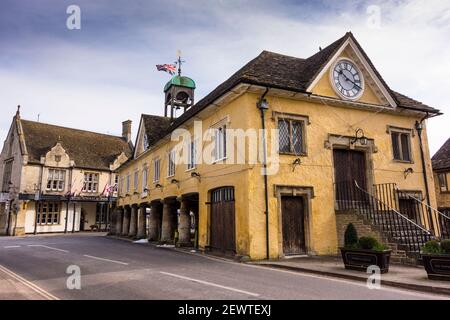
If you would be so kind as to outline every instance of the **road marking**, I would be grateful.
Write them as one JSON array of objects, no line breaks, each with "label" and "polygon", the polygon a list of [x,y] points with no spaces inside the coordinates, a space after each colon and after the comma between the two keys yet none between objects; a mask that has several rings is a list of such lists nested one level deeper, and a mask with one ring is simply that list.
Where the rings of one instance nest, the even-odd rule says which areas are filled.
[{"label": "road marking", "polygon": [[[279,273],[284,273],[294,275],[301,277],[305,277],[314,278],[321,280],[328,280],[332,282],[338,282],[366,288],[367,288],[367,284],[361,281],[334,277],[331,275],[320,275],[311,273],[302,270],[296,271],[285,270],[261,265],[242,263],[231,261],[228,259],[209,256],[196,253],[187,252],[182,250],[175,250],[178,252],[187,254],[210,260],[215,261],[221,263],[232,264],[238,266],[263,270],[271,271]],[[382,284],[382,288],[378,291],[386,291],[395,292],[422,298],[425,297],[430,298],[430,297],[443,299],[448,300],[448,296],[446,296],[440,293],[426,292],[410,289],[404,289],[396,287],[391,286],[386,284]]]},{"label": "road marking", "polygon": [[86,257],[98,260],[109,262],[115,263],[123,265],[129,265],[129,263],[127,263],[115,260],[108,259],[94,256],[86,255],[82,255],[85,257]]},{"label": "road marking", "polygon": [[7,249],[12,248],[19,248],[22,246],[18,245],[14,245],[10,246],[4,246],[3,248]]},{"label": "road marking", "polygon": [[55,296],[41,288],[29,281],[17,274],[12,271],[1,265],[0,266],[0,271],[2,271],[9,276],[14,279],[26,286],[48,300],[60,300],[59,298]]},{"label": "road marking", "polygon": [[170,276],[188,281],[194,282],[219,288],[236,292],[256,297],[261,296],[258,294],[254,293],[234,288],[220,285],[213,283],[196,279],[191,278],[170,273],[164,272],[160,272],[160,273],[165,275]]},{"label": "road marking", "polygon": [[28,245],[28,247],[41,247],[46,248],[52,250],[68,253],[70,251],[66,250],[61,249],[48,246],[44,245]]}]

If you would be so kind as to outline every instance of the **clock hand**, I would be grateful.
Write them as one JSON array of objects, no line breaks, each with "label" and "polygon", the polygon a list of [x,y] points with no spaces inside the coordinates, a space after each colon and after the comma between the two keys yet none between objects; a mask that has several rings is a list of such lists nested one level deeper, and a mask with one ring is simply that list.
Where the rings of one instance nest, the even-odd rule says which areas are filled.
[{"label": "clock hand", "polygon": [[355,86],[362,90],[362,88],[353,81],[348,78],[343,72],[344,71],[340,70],[339,74],[343,75],[346,80],[350,82]]}]

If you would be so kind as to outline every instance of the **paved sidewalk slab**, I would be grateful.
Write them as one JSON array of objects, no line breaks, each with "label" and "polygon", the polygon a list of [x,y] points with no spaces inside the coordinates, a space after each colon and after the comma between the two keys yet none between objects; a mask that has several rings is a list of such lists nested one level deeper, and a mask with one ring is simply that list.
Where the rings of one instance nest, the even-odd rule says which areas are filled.
[{"label": "paved sidewalk slab", "polygon": [[[289,270],[323,275],[366,282],[368,278],[368,274],[356,271],[346,270],[340,257],[322,257],[305,257],[289,259],[275,260],[269,260],[250,262],[248,263],[264,266]],[[420,291],[450,295],[450,281],[444,281],[428,280],[426,270],[420,266],[408,266],[391,264],[388,273],[381,275],[381,284],[396,287]]]}]

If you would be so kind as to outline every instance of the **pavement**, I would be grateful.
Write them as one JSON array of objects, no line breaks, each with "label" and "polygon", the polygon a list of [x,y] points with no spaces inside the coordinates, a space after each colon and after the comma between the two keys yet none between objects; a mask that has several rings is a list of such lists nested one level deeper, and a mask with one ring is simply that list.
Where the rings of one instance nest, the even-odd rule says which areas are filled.
[{"label": "pavement", "polygon": [[[369,289],[363,282],[347,279],[341,279],[312,273],[285,270],[264,266],[246,264],[170,248],[159,248],[150,244],[139,244],[104,236],[104,234],[91,233],[86,234],[14,237],[0,237],[0,299],[99,300],[212,300],[327,300],[331,299],[346,300],[420,300],[449,299],[448,295],[421,292],[384,286],[379,289]],[[81,276],[77,278],[75,270],[79,270]],[[79,280],[80,288],[73,285]]]},{"label": "pavement", "polygon": [[[325,257],[320,257],[306,257],[269,261],[252,262],[252,264],[274,268],[278,268],[286,270],[305,272],[319,275],[337,277],[335,278],[349,279],[367,283],[367,273],[345,269],[341,258],[333,256]],[[409,266],[405,265],[391,264],[388,273],[381,275],[381,284],[394,287],[441,294],[450,295],[450,281],[445,281],[429,280],[426,272],[423,266]]]}]

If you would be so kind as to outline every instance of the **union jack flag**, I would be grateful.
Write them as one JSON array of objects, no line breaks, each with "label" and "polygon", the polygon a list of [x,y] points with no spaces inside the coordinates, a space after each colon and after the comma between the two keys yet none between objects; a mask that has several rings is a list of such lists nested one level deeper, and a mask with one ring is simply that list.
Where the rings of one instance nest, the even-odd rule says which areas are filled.
[{"label": "union jack flag", "polygon": [[157,70],[159,71],[163,71],[167,72],[172,75],[174,75],[176,72],[176,65],[172,64],[164,64],[162,65],[156,65]]},{"label": "union jack flag", "polygon": [[106,184],[102,193],[102,195],[109,196],[111,194],[112,194],[117,191],[118,188],[117,184],[115,184],[111,186],[108,184]]}]

